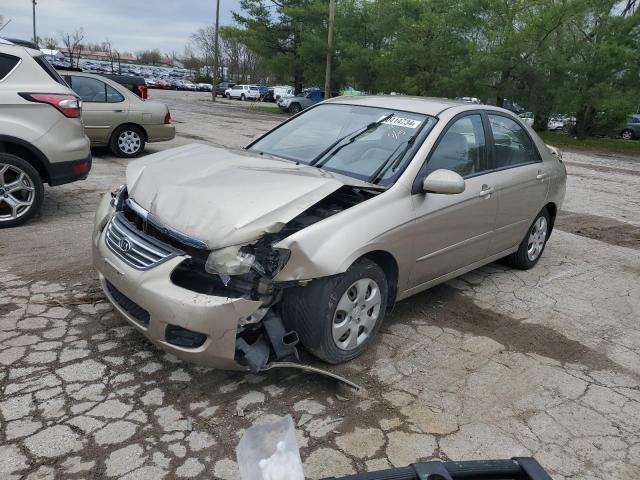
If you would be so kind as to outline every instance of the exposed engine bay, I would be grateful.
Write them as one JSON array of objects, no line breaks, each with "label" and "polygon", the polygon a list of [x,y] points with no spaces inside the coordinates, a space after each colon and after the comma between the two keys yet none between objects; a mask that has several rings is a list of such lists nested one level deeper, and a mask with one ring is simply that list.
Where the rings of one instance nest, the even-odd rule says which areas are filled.
[{"label": "exposed engine bay", "polygon": [[[211,251],[207,248],[178,237],[148,216],[144,215],[134,201],[127,198],[125,188],[114,197],[116,212],[121,214],[142,233],[183,252],[187,257],[172,273],[171,282],[178,286],[201,294],[232,298],[244,298],[261,302],[262,307],[249,316],[240,320],[238,324],[235,359],[238,364],[254,372],[262,371],[273,367],[275,362],[299,359],[297,348],[298,338],[296,332],[286,330],[278,305],[286,288],[303,285],[304,282],[274,282],[273,278],[285,265],[291,252],[274,247],[281,240],[303,229],[365,201],[380,193],[380,191],[345,185],[329,195],[289,221],[277,233],[266,233],[254,242],[238,247]],[[189,342],[186,335],[184,341]]]}]

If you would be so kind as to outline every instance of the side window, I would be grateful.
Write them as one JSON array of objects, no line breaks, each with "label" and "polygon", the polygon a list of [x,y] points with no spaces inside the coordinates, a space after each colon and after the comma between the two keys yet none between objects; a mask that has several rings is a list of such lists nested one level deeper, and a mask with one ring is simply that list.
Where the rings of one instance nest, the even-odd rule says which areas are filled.
[{"label": "side window", "polygon": [[54,68],[50,64],[43,55],[33,56],[34,61],[55,81],[61,85],[68,86],[62,78]]},{"label": "side window", "polygon": [[4,79],[16,66],[20,61],[21,58],[6,54],[0,54],[0,81]]},{"label": "side window", "polygon": [[488,170],[486,146],[482,118],[478,113],[461,118],[451,125],[436,147],[427,164],[427,174],[439,169],[446,169],[454,171],[464,177],[473,175]]},{"label": "side window", "polygon": [[495,168],[501,168],[519,165],[538,161],[538,156],[531,140],[523,128],[510,118],[498,115],[493,115],[489,114],[488,116],[493,135],[495,148],[496,164]]},{"label": "side window", "polygon": [[118,103],[124,101],[124,97],[116,90],[114,88],[107,84],[105,84],[106,88],[106,98],[108,103]]},{"label": "side window", "polygon": [[103,82],[93,78],[78,76],[72,76],[72,88],[81,98],[83,102],[95,103],[102,102],[106,102],[106,92],[105,85]]}]

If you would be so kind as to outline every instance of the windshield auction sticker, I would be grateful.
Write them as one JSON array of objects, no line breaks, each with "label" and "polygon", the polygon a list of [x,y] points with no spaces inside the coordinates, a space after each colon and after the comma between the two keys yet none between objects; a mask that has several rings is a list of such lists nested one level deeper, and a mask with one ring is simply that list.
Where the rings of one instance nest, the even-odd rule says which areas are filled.
[{"label": "windshield auction sticker", "polygon": [[383,124],[408,128],[414,129],[418,127],[422,122],[418,120],[411,119],[402,117],[396,117],[394,116],[384,121]]}]

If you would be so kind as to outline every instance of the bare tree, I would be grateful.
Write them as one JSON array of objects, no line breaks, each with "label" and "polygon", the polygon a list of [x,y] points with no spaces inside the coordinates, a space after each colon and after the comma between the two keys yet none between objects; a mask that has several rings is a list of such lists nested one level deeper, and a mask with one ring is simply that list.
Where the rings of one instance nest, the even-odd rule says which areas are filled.
[{"label": "bare tree", "polygon": [[[212,24],[208,26],[199,28],[198,30],[191,35],[191,41],[195,46],[196,49],[201,53],[205,60],[204,61],[205,67],[209,68],[209,62],[213,60],[215,53],[215,28]],[[212,71],[211,71],[212,76],[217,79],[217,75]]]},{"label": "bare tree", "polygon": [[228,73],[229,78],[236,81],[244,83],[249,82],[257,82],[265,80],[268,76],[268,72],[264,69],[257,55],[244,44],[236,38],[232,36],[225,35],[225,30],[221,27],[220,50],[220,63],[223,72],[225,67]]},{"label": "bare tree", "polygon": [[75,67],[79,66],[80,53],[82,49],[82,42],[84,38],[84,32],[83,28],[79,28],[72,34],[59,32],[59,35],[69,54],[69,58],[71,67],[74,67],[74,54],[75,56]]}]

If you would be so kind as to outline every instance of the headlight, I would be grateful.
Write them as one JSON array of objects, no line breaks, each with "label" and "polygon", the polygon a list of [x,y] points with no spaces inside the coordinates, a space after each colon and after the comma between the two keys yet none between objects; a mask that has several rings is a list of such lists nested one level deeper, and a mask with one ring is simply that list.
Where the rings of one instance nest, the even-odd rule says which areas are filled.
[{"label": "headlight", "polygon": [[123,195],[126,191],[126,185],[120,185],[115,191],[111,192],[111,200],[110,205],[116,208],[116,210],[121,210],[125,195]]},{"label": "headlight", "polygon": [[286,264],[290,257],[291,252],[286,249],[281,249],[268,247],[260,242],[258,242],[254,245],[232,246],[212,251],[207,258],[205,265],[205,270],[209,273],[219,275],[222,280],[227,284],[229,280],[229,276],[234,275],[242,275],[250,272],[252,269],[262,276],[273,278]]},{"label": "headlight", "polygon": [[205,265],[205,269],[208,273],[223,275],[239,275],[248,273],[255,262],[255,255],[241,250],[241,246],[231,246],[221,249],[212,251],[207,258]]}]

